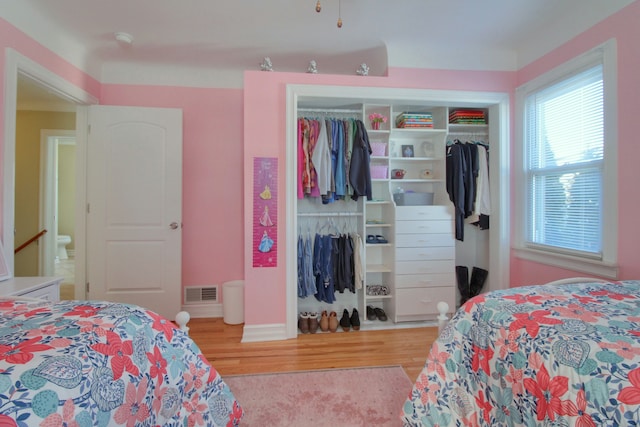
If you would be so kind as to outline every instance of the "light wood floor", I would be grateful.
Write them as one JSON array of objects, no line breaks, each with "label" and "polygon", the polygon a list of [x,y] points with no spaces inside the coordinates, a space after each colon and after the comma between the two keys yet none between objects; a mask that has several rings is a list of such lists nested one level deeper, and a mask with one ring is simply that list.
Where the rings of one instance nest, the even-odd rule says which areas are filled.
[{"label": "light wood floor", "polygon": [[431,327],[327,333],[305,334],[298,335],[298,339],[252,343],[241,343],[243,325],[226,325],[222,318],[204,319],[191,319],[188,325],[190,335],[207,358],[223,377],[227,375],[341,368],[372,366],[401,365],[411,380],[415,380],[424,365],[431,345],[437,336],[437,327]]}]

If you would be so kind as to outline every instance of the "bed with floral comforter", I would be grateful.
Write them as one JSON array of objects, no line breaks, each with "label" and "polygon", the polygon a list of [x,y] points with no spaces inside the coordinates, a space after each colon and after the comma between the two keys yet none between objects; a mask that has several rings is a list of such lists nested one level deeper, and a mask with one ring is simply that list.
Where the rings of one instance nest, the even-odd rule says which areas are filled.
[{"label": "bed with floral comforter", "polygon": [[187,334],[159,315],[138,306],[95,301],[29,302],[0,298],[0,426],[166,426],[232,426],[238,424],[243,411],[229,388]]},{"label": "bed with floral comforter", "polygon": [[591,283],[532,286],[492,292],[476,297],[460,308],[432,346],[427,361],[402,409],[404,426],[535,426],[613,426],[640,425],[640,281],[624,281],[613,283]]}]

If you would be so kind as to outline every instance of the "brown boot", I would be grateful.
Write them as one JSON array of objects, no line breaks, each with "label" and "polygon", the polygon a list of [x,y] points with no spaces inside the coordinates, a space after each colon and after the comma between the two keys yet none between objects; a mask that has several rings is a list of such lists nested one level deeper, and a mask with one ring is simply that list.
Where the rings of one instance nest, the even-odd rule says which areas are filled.
[{"label": "brown boot", "polygon": [[321,331],[325,332],[329,331],[329,320],[326,309],[322,312],[321,317],[319,325]]},{"label": "brown boot", "polygon": [[313,312],[309,314],[309,332],[314,335],[317,331],[319,327],[318,316],[317,312]]},{"label": "brown boot", "polygon": [[298,321],[298,326],[300,330],[303,334],[309,333],[309,316],[307,312],[301,312]]},{"label": "brown boot", "polygon": [[335,311],[331,311],[329,318],[329,331],[332,332],[336,332],[338,328],[339,322],[337,318],[337,315]]}]

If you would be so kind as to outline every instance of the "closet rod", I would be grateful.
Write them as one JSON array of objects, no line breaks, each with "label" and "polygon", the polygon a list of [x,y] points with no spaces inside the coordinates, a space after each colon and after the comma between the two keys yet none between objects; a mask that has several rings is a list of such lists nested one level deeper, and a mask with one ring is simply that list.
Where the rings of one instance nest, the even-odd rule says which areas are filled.
[{"label": "closet rod", "polygon": [[362,110],[360,109],[335,109],[313,108],[298,108],[297,111],[300,112],[305,112],[328,113],[341,113],[352,114],[356,113],[357,114],[362,114]]},{"label": "closet rod", "polygon": [[354,212],[336,212],[332,213],[298,213],[297,215],[300,217],[334,217],[349,216],[347,217],[354,216],[360,216],[364,215],[362,213]]},{"label": "closet rod", "polygon": [[467,132],[459,131],[455,131],[451,132],[448,132],[448,135],[461,135],[465,136],[472,135],[487,135],[490,133],[487,131],[471,131]]}]

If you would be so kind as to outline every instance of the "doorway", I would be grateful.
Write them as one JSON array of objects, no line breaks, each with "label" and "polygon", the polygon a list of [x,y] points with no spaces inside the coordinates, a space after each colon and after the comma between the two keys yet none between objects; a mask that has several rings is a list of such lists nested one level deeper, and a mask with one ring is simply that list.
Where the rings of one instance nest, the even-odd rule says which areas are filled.
[{"label": "doorway", "polygon": [[75,131],[47,129],[41,130],[40,153],[40,229],[49,230],[42,238],[39,247],[39,276],[54,276],[63,278],[60,288],[61,299],[67,300],[74,299],[75,293],[75,210],[76,142]]},{"label": "doorway", "polygon": [[[10,48],[6,50],[5,63],[5,98],[3,172],[3,213],[2,235],[3,245],[6,249],[7,260],[12,276],[15,271],[13,249],[16,242],[14,234],[16,226],[15,222],[16,182],[15,178],[16,166],[16,119],[19,106],[25,103],[41,106],[40,110],[45,110],[44,106],[58,106],[63,105],[75,112],[75,124],[77,143],[76,147],[77,153],[76,171],[75,230],[76,241],[75,247],[75,299],[84,299],[85,261],[84,235],[85,223],[84,217],[85,195],[85,166],[86,136],[87,122],[85,106],[98,103],[96,98],[30,59]],[[18,98],[18,88],[20,84],[20,104]]]}]

